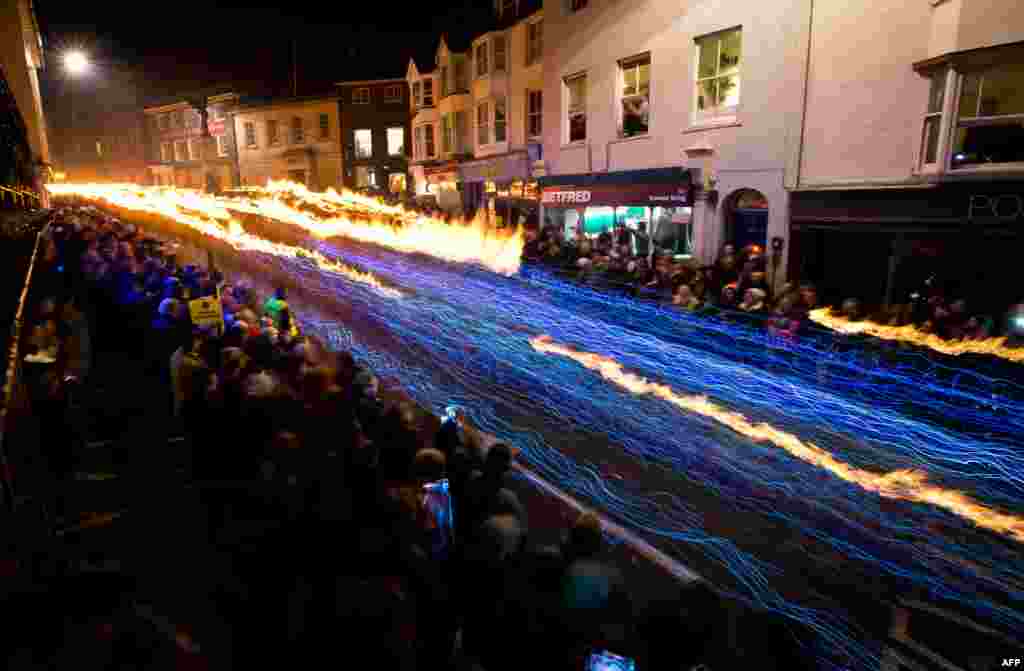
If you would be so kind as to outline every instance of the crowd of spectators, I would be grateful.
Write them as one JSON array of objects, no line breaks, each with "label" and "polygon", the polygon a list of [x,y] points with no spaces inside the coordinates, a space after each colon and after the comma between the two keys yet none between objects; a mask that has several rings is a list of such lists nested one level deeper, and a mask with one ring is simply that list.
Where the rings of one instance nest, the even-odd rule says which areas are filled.
[{"label": "crowd of spectators", "polygon": [[[534,666],[553,669],[583,669],[586,655],[602,649],[637,659],[639,669],[724,668],[724,606],[712,589],[699,583],[643,610],[636,607],[620,569],[609,559],[601,523],[593,514],[582,514],[565,532],[562,544],[536,545],[512,472],[513,449],[482,439],[459,419],[435,425],[407,400],[384,393],[375,374],[346,352],[331,352],[316,336],[304,335],[282,289],[268,297],[209,268],[178,265],[174,244],[149,237],[146,232],[88,207],[57,210],[49,227],[45,263],[57,280],[36,314],[28,354],[46,368],[54,418],[69,380],[86,386],[90,375],[90,328],[82,305],[95,309],[94,337],[141,359],[167,385],[167,414],[179,421],[184,437],[180,467],[186,479],[206,491],[210,544],[231,544],[252,517],[280,521],[273,532],[259,532],[258,548],[237,570],[253,579],[237,619],[259,660],[373,659],[378,669],[459,668],[493,671]],[[686,274],[677,264],[661,265],[642,277],[643,285],[664,285],[685,309],[730,286],[751,311],[765,310],[762,272],[755,256],[729,252],[717,273]],[[74,428],[47,437],[57,474],[69,473]],[[191,301],[221,301],[223,324],[193,323]],[[440,514],[425,485],[449,482],[453,515]],[[794,294],[793,305],[813,306],[813,295]]]},{"label": "crowd of spectators", "polygon": [[[652,245],[651,240],[621,225],[593,237],[578,229],[573,239],[567,239],[561,228],[549,224],[538,231],[529,231],[523,258],[571,272],[580,280],[623,288],[631,294],[670,303],[681,310],[704,314],[715,314],[727,319],[765,327],[774,334],[791,338],[807,329],[809,313],[821,307],[817,288],[811,283],[784,283],[778,292],[773,291],[769,269],[770,261],[763,247],[751,244],[739,250],[732,244],[724,244],[713,265],[695,265],[691,259],[674,255]],[[832,311],[852,321],[867,319],[892,326],[913,325],[926,334],[933,333],[948,339],[984,339],[996,334],[997,325],[991,316],[971,312],[965,299],[946,296],[933,277],[904,301],[886,310],[869,310],[856,297],[846,299]]]}]

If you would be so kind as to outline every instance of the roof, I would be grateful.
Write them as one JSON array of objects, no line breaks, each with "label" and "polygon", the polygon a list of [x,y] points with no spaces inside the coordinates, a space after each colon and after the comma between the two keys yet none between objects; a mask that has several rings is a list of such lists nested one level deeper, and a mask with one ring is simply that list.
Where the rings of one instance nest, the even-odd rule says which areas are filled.
[{"label": "roof", "polygon": [[222,86],[212,86],[184,91],[169,95],[158,96],[146,101],[145,107],[147,110],[162,107],[172,106],[200,98],[222,98],[232,95],[243,95],[236,92],[233,86]]},{"label": "roof", "polygon": [[235,110],[240,112],[261,110],[285,106],[294,105],[311,104],[325,102],[331,102],[339,100],[338,95],[307,95],[307,96],[273,98],[252,98],[248,99],[239,105]]},{"label": "roof", "polygon": [[519,0],[518,7],[518,12],[499,17],[492,26],[488,28],[488,32],[495,30],[504,30],[540,11],[541,11],[543,4],[542,0]]},{"label": "roof", "polygon": [[406,83],[406,78],[389,78],[387,79],[359,80],[336,82],[335,85],[340,87],[353,86],[364,86],[378,84],[391,84]]}]

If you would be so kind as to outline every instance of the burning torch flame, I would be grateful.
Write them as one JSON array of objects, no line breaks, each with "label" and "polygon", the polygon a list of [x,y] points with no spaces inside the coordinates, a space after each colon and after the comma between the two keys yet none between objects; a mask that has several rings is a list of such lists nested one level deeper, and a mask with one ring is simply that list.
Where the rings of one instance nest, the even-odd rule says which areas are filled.
[{"label": "burning torch flame", "polygon": [[1024,541],[1024,518],[991,510],[958,491],[945,489],[928,483],[926,474],[912,470],[900,470],[880,475],[845,464],[820,448],[765,423],[754,424],[740,413],[724,409],[702,396],[686,396],[675,393],[670,387],[624,371],[623,366],[615,360],[594,353],[580,352],[556,343],[548,335],[531,338],[530,344],[538,352],[563,356],[599,373],[603,378],[636,395],[650,395],[664,400],[681,409],[694,412],[714,420],[739,434],[757,442],[769,442],[801,460],[827,470],[837,477],[883,497],[933,505],[951,512],[986,529],[1004,534],[1019,542]]},{"label": "burning torch flame", "polygon": [[232,219],[231,214],[212,199],[195,191],[167,188],[161,189],[120,185],[47,184],[47,188],[55,195],[76,195],[101,203],[105,202],[124,209],[158,215],[189,227],[205,235],[223,241],[238,251],[253,251],[286,258],[305,257],[325,271],[339,274],[350,280],[373,287],[379,293],[390,298],[399,298],[403,293],[384,285],[373,275],[330,260],[317,252],[273,242],[245,233],[240,224]]},{"label": "burning torch flame", "polygon": [[887,326],[868,321],[851,321],[843,317],[832,314],[827,308],[811,311],[809,315],[813,321],[835,331],[847,334],[867,334],[886,340],[905,342],[928,348],[948,355],[975,354],[987,354],[997,356],[1016,363],[1024,362],[1024,348],[1014,348],[1006,346],[1007,339],[1003,337],[995,337],[982,340],[946,340],[934,334],[923,333],[912,325],[898,326]]}]

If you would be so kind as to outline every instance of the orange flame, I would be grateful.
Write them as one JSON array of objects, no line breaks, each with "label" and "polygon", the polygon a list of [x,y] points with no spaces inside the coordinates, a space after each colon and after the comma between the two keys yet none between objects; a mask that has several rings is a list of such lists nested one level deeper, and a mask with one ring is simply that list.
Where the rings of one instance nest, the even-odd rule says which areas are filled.
[{"label": "orange flame", "polygon": [[1003,337],[995,337],[982,340],[946,340],[937,335],[922,332],[912,325],[898,326],[883,325],[868,321],[852,321],[834,314],[827,308],[810,311],[810,318],[817,323],[838,332],[848,334],[867,334],[886,340],[905,342],[928,348],[948,355],[975,354],[989,354],[1017,363],[1024,362],[1024,348],[1015,348],[1006,346],[1007,339]]},{"label": "orange flame", "polygon": [[245,233],[240,224],[232,218],[231,214],[212,199],[196,191],[182,189],[141,187],[130,185],[96,184],[48,184],[47,188],[55,195],[75,195],[101,203],[105,202],[124,209],[158,215],[189,227],[207,236],[223,241],[238,251],[255,251],[286,258],[304,257],[313,262],[322,270],[339,274],[349,279],[372,287],[382,295],[392,298],[400,298],[402,293],[383,284],[373,275],[330,260],[317,252],[273,242]]},{"label": "orange flame", "polygon": [[913,470],[900,470],[880,475],[843,463],[819,447],[765,423],[754,424],[740,413],[724,409],[703,396],[686,396],[675,393],[670,387],[624,371],[623,366],[615,360],[594,353],[580,352],[556,343],[548,335],[531,338],[530,344],[538,352],[563,356],[599,373],[603,378],[636,395],[650,395],[664,400],[683,410],[692,411],[709,418],[754,441],[771,443],[799,459],[828,471],[837,477],[883,497],[933,505],[953,513],[986,529],[1007,535],[1020,542],[1024,540],[1024,518],[992,510],[960,492],[929,484],[925,473]]}]

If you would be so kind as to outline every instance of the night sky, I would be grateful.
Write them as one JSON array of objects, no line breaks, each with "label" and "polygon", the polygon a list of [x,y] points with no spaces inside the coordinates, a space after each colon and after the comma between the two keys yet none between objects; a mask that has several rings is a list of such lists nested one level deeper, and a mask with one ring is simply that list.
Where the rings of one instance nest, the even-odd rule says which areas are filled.
[{"label": "night sky", "polygon": [[287,94],[290,84],[292,38],[297,39],[300,95],[323,92],[336,80],[403,77],[410,55],[430,60],[441,33],[485,30],[490,12],[488,0],[460,0],[419,4],[383,2],[283,3],[276,7],[254,7],[232,2],[168,3],[69,2],[65,0],[36,0],[36,9],[51,60],[63,47],[80,46],[94,59],[140,72],[149,86],[147,97],[171,94],[180,90],[229,83],[239,88],[262,89],[261,93]]}]

